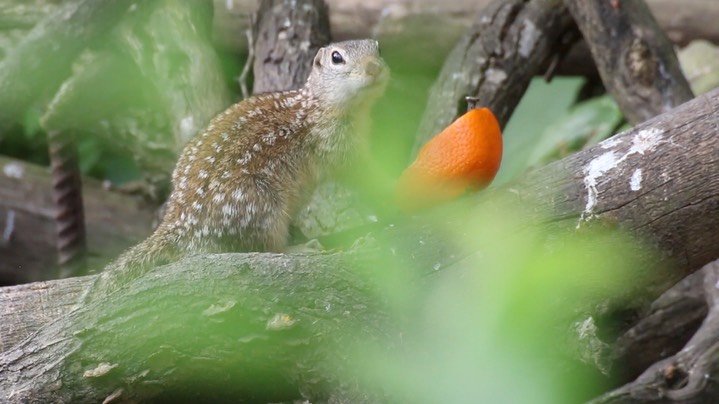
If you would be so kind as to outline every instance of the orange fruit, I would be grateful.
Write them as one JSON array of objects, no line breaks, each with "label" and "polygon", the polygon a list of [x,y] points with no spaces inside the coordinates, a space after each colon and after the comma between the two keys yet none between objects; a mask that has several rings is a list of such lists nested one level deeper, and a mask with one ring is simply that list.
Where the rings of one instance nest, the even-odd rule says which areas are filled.
[{"label": "orange fruit", "polygon": [[494,114],[486,107],[468,111],[423,146],[415,160],[402,174],[395,189],[397,202],[402,210],[409,213],[440,204],[455,198],[471,190],[478,190],[487,186],[494,178],[499,168],[502,155],[502,139],[500,126]]}]

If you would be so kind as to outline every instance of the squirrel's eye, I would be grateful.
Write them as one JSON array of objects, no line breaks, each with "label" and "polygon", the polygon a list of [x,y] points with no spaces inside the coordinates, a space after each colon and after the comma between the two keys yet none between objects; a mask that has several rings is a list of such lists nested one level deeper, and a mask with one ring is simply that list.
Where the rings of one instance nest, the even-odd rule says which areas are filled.
[{"label": "squirrel's eye", "polygon": [[337,51],[333,51],[331,55],[331,59],[333,64],[343,64],[345,61],[341,54]]}]

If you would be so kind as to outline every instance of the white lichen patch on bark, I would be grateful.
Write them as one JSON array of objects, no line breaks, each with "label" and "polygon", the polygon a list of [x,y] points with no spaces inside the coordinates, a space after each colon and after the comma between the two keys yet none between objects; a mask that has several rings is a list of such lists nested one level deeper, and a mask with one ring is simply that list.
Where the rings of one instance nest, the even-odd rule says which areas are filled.
[{"label": "white lichen patch on bark", "polygon": [[234,307],[237,303],[235,300],[228,301],[216,304],[213,304],[202,312],[202,316],[214,316],[218,314],[224,313],[228,311]]},{"label": "white lichen patch on bark", "polygon": [[585,173],[584,183],[587,190],[587,200],[584,211],[581,213],[580,222],[587,219],[587,215],[591,215],[592,212],[597,203],[598,194],[597,185],[598,180],[607,172],[612,169],[619,163],[615,153],[611,151],[606,153],[605,153],[589,162],[584,171]]},{"label": "white lichen patch on bark", "polygon": [[100,377],[105,375],[113,369],[118,366],[117,364],[101,363],[95,368],[88,370],[83,373],[83,377],[88,378],[95,378]]},{"label": "white lichen patch on bark", "polygon": [[123,394],[123,388],[119,388],[115,390],[115,391],[105,398],[102,404],[109,404],[113,402],[117,399]]},{"label": "white lichen patch on bark", "polygon": [[527,20],[523,25],[521,32],[518,51],[520,55],[525,58],[529,58],[532,51],[535,47],[541,33],[533,22]]},{"label": "white lichen patch on bark", "polygon": [[497,85],[499,85],[507,79],[507,74],[504,70],[495,68],[491,68],[486,71],[485,78],[489,81]]},{"label": "white lichen patch on bark", "polygon": [[[619,157],[617,151],[610,150],[624,142],[619,139],[611,138],[601,143],[600,146],[608,151],[590,161],[584,168],[584,182],[587,193],[587,201],[576,228],[579,228],[582,222],[589,220],[593,214],[593,210],[597,205],[599,198],[599,193],[597,185],[607,173],[620,166],[631,156],[637,154],[643,155],[656,149],[658,145],[666,142],[660,129],[650,128],[638,131],[633,137],[631,145],[628,151]],[[636,169],[633,174],[630,181],[630,188],[635,191],[641,188],[642,174],[640,169]]]},{"label": "white lichen patch on bark", "polygon": [[633,191],[637,191],[641,189],[642,175],[642,170],[640,169],[636,169],[633,173],[631,178],[630,179],[630,189]]},{"label": "white lichen patch on bark", "polygon": [[285,330],[293,327],[297,322],[291,315],[283,313],[278,313],[268,320],[266,325],[266,329],[272,331]]}]

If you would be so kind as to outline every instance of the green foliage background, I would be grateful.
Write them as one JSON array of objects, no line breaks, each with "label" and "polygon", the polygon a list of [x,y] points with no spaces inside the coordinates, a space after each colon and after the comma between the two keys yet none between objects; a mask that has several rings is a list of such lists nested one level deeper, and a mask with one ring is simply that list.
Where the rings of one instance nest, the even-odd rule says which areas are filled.
[{"label": "green foliage background", "polygon": [[[580,234],[546,227],[517,231],[523,224],[514,222],[523,208],[509,205],[504,210],[485,214],[468,209],[466,225],[444,230],[448,241],[472,253],[454,265],[452,270],[440,271],[427,282],[403,276],[412,272],[389,255],[375,263],[388,274],[377,287],[379,296],[387,298],[397,321],[406,331],[402,350],[388,350],[371,342],[346,348],[359,366],[347,371],[374,389],[381,390],[403,403],[459,402],[558,403],[584,399],[598,391],[605,379],[597,374],[577,372],[563,360],[570,349],[562,345],[577,322],[592,320],[586,315],[607,299],[627,292],[627,285],[637,285],[637,279],[629,276],[648,263],[638,261],[634,252],[644,247],[624,233],[602,229],[589,229]],[[598,85],[581,78],[557,77],[550,84],[535,79],[504,131],[505,146],[502,167],[494,184],[505,184],[528,170],[599,142],[623,127],[623,117],[609,95],[583,96]],[[441,65],[446,50],[437,50],[428,58],[426,49],[415,49],[388,40],[382,51],[394,74],[386,96],[376,108],[373,153],[391,177],[396,177],[409,163],[409,151],[426,102],[427,93]],[[142,42],[156,40],[183,43],[184,35],[192,36],[171,22],[185,18],[183,13],[155,16],[166,23],[150,25],[156,30],[132,36],[139,44],[118,53],[137,51],[136,59],[121,59],[140,68],[136,75],[122,75],[115,66],[116,81],[93,89],[100,94],[118,90],[123,113],[130,113],[134,107],[149,113],[164,113],[166,108],[181,108],[161,96],[187,84],[163,76],[177,64],[188,62],[180,48],[155,61],[152,47]],[[115,132],[79,131],[78,147],[82,173],[119,184],[142,177],[132,155],[107,141]],[[47,146],[40,119],[47,112],[40,107],[29,108],[18,126],[0,139],[0,153],[40,164],[47,164]],[[242,64],[236,55],[219,52],[222,80],[236,100],[239,92],[234,80]],[[428,224],[442,228],[444,219],[440,211],[425,215]],[[78,117],[86,118],[85,110],[74,110]],[[143,94],[141,88],[155,95]]]}]

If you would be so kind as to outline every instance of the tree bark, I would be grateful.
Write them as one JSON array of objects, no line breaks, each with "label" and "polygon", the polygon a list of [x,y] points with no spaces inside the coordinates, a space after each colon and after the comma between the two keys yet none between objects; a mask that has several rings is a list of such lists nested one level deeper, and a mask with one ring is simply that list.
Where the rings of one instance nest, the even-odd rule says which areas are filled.
[{"label": "tree bark", "polygon": [[456,45],[447,59],[438,78],[432,88],[427,106],[418,130],[412,154],[412,159],[427,141],[467,110],[466,96],[478,97],[477,107],[488,106],[498,118],[500,126],[504,127],[530,82],[550,58],[562,35],[572,28],[572,20],[561,1],[547,0],[521,0],[505,1],[499,0],[493,2],[479,15],[475,24]]},{"label": "tree bark", "polygon": [[[121,401],[158,401],[183,402],[193,399],[212,402],[247,399],[260,402],[282,401],[300,398],[297,386],[302,386],[304,395],[318,397],[310,391],[322,388],[328,373],[323,355],[338,343],[351,344],[361,339],[389,335],[393,327],[381,320],[382,311],[370,296],[370,285],[359,270],[363,257],[340,254],[292,257],[275,254],[225,254],[212,257],[196,257],[164,267],[150,276],[141,279],[142,288],[132,288],[113,294],[100,304],[83,306],[58,322],[52,323],[33,338],[4,353],[0,360],[0,401],[7,403],[34,402],[102,402],[112,396]],[[212,274],[197,282],[196,271]],[[321,380],[312,381],[311,373],[321,375]]]},{"label": "tree bark", "polygon": [[[476,15],[490,4],[492,0],[444,0],[440,8],[434,0],[408,1],[381,0],[369,2],[361,0],[329,0],[330,21],[335,40],[375,37],[384,45],[386,50],[395,50],[391,45],[404,46],[409,41],[416,41],[412,47],[422,50],[415,56],[439,60],[444,58],[436,52],[445,49],[450,49],[470,26],[474,23]],[[715,23],[719,18],[719,4],[711,0],[684,0],[679,10],[675,0],[646,0],[647,4],[659,24],[675,45],[684,45],[695,39],[706,39],[719,44],[719,27]],[[242,54],[248,50],[243,33],[249,26],[250,16],[257,8],[259,0],[236,0],[229,2],[222,0],[214,0],[215,12],[214,34],[219,46]],[[557,74],[579,75],[596,74],[593,61],[586,45],[581,45],[566,61],[558,66]]]},{"label": "tree bark", "polygon": [[[328,0],[331,27],[337,41],[356,38],[379,37],[394,35],[409,29],[424,38],[434,39],[439,47],[451,46],[474,21],[476,15],[490,4],[492,0],[448,0],[443,2],[440,8],[434,0],[408,1],[381,0],[369,2],[361,0]],[[683,0],[681,9],[677,10],[677,3],[673,0],[645,0],[661,27],[675,44],[683,45],[694,39],[707,39],[715,43],[719,42],[719,27],[714,23],[719,16],[719,5],[711,0]],[[247,45],[243,40],[243,31],[249,27],[249,17],[258,7],[260,0],[235,0],[229,3],[224,0],[213,0],[215,5],[215,35],[221,46],[244,53],[247,49]],[[441,31],[453,31],[452,36],[443,35]]]},{"label": "tree bark", "polygon": [[[321,357],[329,344],[380,338],[392,341],[396,324],[386,324],[385,301],[367,286],[378,280],[373,250],[398,251],[416,276],[447,269],[462,258],[442,248],[446,235],[419,220],[388,228],[375,248],[326,255],[225,254],[197,257],[159,268],[102,301],[82,308],[42,328],[38,333],[0,355],[0,389],[8,402],[86,398],[99,400],[114,394],[126,399],[172,399],[157,390],[184,393],[231,369],[282,369],[279,375],[272,373],[273,381],[287,386],[288,396],[298,393],[291,386],[320,387],[306,379],[308,374],[336,374],[337,369],[323,368]],[[644,238],[648,244],[664,252],[659,261],[647,260],[645,270],[653,272],[625,292],[629,295],[649,288],[655,297],[669,285],[719,255],[719,217],[714,214],[719,207],[719,147],[716,115],[719,110],[719,89],[576,155],[536,170],[517,183],[492,191],[529,206],[529,214],[518,221],[526,226],[542,221],[572,232],[591,224],[616,224]],[[204,397],[213,398],[242,395],[251,377],[241,371],[228,376],[234,383],[222,383],[228,390],[209,384],[211,390],[200,390]],[[4,311],[11,303],[28,314],[52,316],[41,308],[29,308],[40,299],[27,290],[14,299],[2,288]],[[42,293],[57,293],[69,307],[81,281],[60,280],[44,283]],[[8,327],[31,332],[23,327],[32,321],[3,314],[3,342],[10,342]],[[492,209],[492,198],[477,194],[477,211]],[[448,223],[468,220],[450,205],[446,209]],[[212,324],[233,324],[232,330],[215,333]],[[187,386],[192,374],[199,385]],[[637,180],[637,169],[644,174]]]},{"label": "tree bark", "polygon": [[[55,251],[56,240],[51,181],[48,170],[26,162],[0,157],[0,162],[4,175],[0,175],[0,229],[4,235],[3,241],[0,245],[0,284],[15,284],[31,282],[49,278],[49,268],[56,268]],[[83,195],[88,238],[88,267],[101,268],[112,257],[149,234],[154,215],[153,208],[138,197],[107,191],[99,181],[85,178],[83,182]]]},{"label": "tree bark", "polygon": [[642,122],[693,98],[693,94],[684,76],[671,44],[651,14],[643,0],[612,2],[608,1],[592,2],[564,0],[589,46],[605,87],[612,95],[629,121],[634,124]]},{"label": "tree bark", "polygon": [[[664,348],[650,351],[651,355],[656,357],[660,351],[665,358],[648,367],[637,379],[592,401],[594,404],[604,403],[655,402],[707,403],[715,401],[719,393],[719,355],[719,292],[717,286],[719,279],[719,261],[714,261],[669,291],[661,303],[669,303],[664,314],[659,309],[632,330],[636,333],[629,336],[636,343],[658,345]],[[668,337],[679,331],[691,333],[698,316],[697,313],[707,313],[701,325],[681,350],[671,348],[686,340],[671,341],[670,345],[664,345]],[[663,317],[665,321],[660,324],[656,322],[657,317]],[[696,311],[690,309],[696,307]]]},{"label": "tree bark", "polygon": [[258,93],[296,89],[304,85],[312,66],[312,61],[318,50],[330,42],[329,13],[324,0],[304,0],[300,1],[280,0],[269,0],[261,2],[260,8],[257,12],[258,20],[254,28],[255,43],[254,48],[254,82],[253,93]]}]

